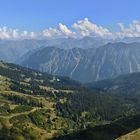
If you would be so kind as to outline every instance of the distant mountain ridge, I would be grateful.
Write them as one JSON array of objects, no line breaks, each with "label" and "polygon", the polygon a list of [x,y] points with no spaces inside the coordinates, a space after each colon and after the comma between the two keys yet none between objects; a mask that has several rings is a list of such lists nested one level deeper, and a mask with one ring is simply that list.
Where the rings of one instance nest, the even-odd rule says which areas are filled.
[{"label": "distant mountain ridge", "polygon": [[69,38],[52,39],[36,40],[31,39],[29,40],[0,40],[0,60],[4,60],[10,62],[18,63],[20,62],[19,59],[24,59],[22,58],[31,51],[33,51],[42,47],[53,46],[60,48],[68,49],[69,48],[92,48],[101,46],[107,43],[108,42],[107,40],[91,38],[90,37],[87,37],[79,39]]},{"label": "distant mountain ridge", "polygon": [[127,43],[140,42],[140,38],[139,37],[118,39],[113,40],[109,39],[105,39],[94,37],[85,37],[81,38],[67,38],[49,39],[34,39],[16,40],[0,40],[0,60],[4,60],[10,62],[17,63],[19,59],[22,59],[26,54],[27,52],[27,55],[29,51],[33,51],[40,48],[41,47],[54,46],[60,48],[66,49],[75,48],[81,48],[86,49],[93,48],[97,48],[106,44],[110,42],[113,43],[122,42]]},{"label": "distant mountain ridge", "polygon": [[130,97],[132,97],[138,99],[139,99],[140,91],[140,71],[139,73],[135,73],[124,75],[122,75],[116,78],[112,79],[108,79],[96,82],[94,82],[87,84],[87,86],[92,88],[95,89],[108,92],[110,93],[122,95],[126,95]]},{"label": "distant mountain ridge", "polygon": [[97,48],[81,49],[83,48],[63,49],[62,49],[54,47],[47,47],[39,50],[33,53],[26,59],[21,63],[24,66],[28,67],[52,74],[56,74],[64,76],[68,76],[76,80],[83,82],[88,82],[106,79],[111,78],[113,78],[119,75],[124,74],[136,72],[140,72],[140,43],[129,43],[129,44],[121,42],[117,42],[119,43],[109,43],[101,47]]},{"label": "distant mountain ridge", "polygon": [[[73,39],[75,38],[64,38],[48,40],[10,40],[0,40],[0,60],[4,60],[8,62],[17,63],[21,65],[45,72],[58,75],[64,76],[68,76],[73,79],[80,81],[84,83],[89,82],[101,80],[115,77],[122,74],[126,74],[136,72],[140,72],[140,38],[127,38],[115,40],[106,40],[98,38],[84,37],[86,38]],[[115,42],[113,43],[107,43],[109,42]],[[118,42],[121,40],[123,42]],[[132,41],[136,41],[135,43]]]}]

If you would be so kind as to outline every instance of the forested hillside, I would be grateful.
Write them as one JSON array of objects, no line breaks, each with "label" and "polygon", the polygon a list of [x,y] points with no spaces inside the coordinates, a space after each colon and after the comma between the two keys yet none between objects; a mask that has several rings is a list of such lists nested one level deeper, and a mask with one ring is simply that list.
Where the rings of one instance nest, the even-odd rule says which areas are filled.
[{"label": "forested hillside", "polygon": [[43,140],[55,137],[66,135],[71,133],[75,133],[80,130],[84,130],[88,128],[111,123],[117,120],[139,113],[139,106],[134,100],[114,95],[96,91],[92,89],[88,89],[83,85],[66,77],[54,76],[43,73],[29,69],[21,67],[17,65],[6,63],[1,61],[0,64],[0,139],[5,140],[25,139],[30,140],[36,139],[37,140]]},{"label": "forested hillside", "polygon": [[[88,129],[74,133],[67,135],[58,137],[53,139],[54,140],[116,140],[139,140],[139,130],[135,131],[134,132],[121,137],[120,136],[132,131],[139,128],[140,126],[140,115],[136,115],[131,117],[130,117],[116,121],[110,124],[107,124],[99,126],[93,127],[89,127]],[[119,137],[121,138],[118,138]]]}]

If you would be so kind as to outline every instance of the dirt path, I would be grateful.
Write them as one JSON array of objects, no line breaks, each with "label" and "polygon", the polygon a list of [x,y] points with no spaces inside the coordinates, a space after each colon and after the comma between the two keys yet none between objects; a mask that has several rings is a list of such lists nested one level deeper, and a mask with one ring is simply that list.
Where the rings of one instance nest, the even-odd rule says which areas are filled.
[{"label": "dirt path", "polygon": [[27,115],[34,112],[38,110],[38,108],[33,108],[32,110],[24,112],[12,114],[8,116],[0,116],[0,118],[9,119],[14,118],[12,117],[16,117],[22,115]]}]

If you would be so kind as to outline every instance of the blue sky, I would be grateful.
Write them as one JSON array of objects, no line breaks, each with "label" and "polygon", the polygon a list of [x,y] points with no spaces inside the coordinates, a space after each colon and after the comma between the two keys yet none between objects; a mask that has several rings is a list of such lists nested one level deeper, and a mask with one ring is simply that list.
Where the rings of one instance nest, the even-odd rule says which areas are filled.
[{"label": "blue sky", "polygon": [[49,38],[66,38],[70,37],[79,38],[89,36],[94,37],[109,38],[113,38],[136,37],[140,37],[140,0],[0,0],[0,39],[16,39]]},{"label": "blue sky", "polygon": [[132,22],[132,20],[140,20],[140,0],[0,0],[0,27],[5,26],[13,28],[17,28],[23,30],[23,29],[27,30],[32,31],[32,30],[37,31],[43,30],[44,28],[57,26],[59,22],[65,24],[69,27],[70,26],[75,22],[86,17],[92,22],[115,31],[117,29],[117,25],[115,25],[119,22],[122,22],[126,24],[126,25]]}]

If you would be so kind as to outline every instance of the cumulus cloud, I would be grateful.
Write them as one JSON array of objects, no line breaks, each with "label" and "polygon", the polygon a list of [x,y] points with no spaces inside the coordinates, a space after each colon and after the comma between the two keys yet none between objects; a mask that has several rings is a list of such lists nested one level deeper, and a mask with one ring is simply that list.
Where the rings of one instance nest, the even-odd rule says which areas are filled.
[{"label": "cumulus cloud", "polygon": [[72,27],[76,30],[77,36],[85,37],[86,36],[101,37],[105,38],[108,37],[112,36],[112,34],[108,29],[101,26],[99,26],[89,21],[88,18],[83,19],[85,20],[81,20],[76,23],[74,23]]},{"label": "cumulus cloud", "polygon": [[72,25],[71,30],[67,28],[67,26],[62,24],[58,24],[60,25],[56,28],[50,28],[43,31],[43,35],[46,37],[54,38],[67,37],[72,37],[79,38],[88,36],[91,37],[109,38],[110,39],[120,38],[131,37],[140,37],[140,22],[135,20],[130,24],[127,26],[126,26],[122,23],[118,23],[120,30],[116,32],[113,32],[109,31],[109,29],[103,27],[89,21],[88,18],[87,18],[78,21]]},{"label": "cumulus cloud", "polygon": [[68,28],[67,26],[62,24],[63,23],[59,23],[59,26],[57,28],[53,28],[45,29],[43,32],[44,37],[51,38],[61,38],[74,37],[74,34],[76,34],[69,29]]},{"label": "cumulus cloud", "polygon": [[86,19],[80,20],[75,23],[70,27],[69,28],[65,25],[61,23],[55,28],[50,28],[52,27],[43,30],[41,33],[30,32],[26,31],[21,31],[17,29],[14,29],[6,27],[1,27],[0,30],[0,39],[10,40],[23,39],[37,39],[44,38],[48,39],[61,38],[70,38],[68,37],[76,38],[80,38],[88,36],[91,37],[95,37],[113,39],[117,38],[134,37],[140,37],[140,22],[135,20],[136,21],[132,21],[132,23],[127,26],[126,26],[122,23],[118,23],[120,30],[116,32],[112,32],[108,29],[106,28],[91,22],[88,18],[84,18]]},{"label": "cumulus cloud", "polygon": [[106,38],[111,36],[113,34],[106,28],[101,27],[103,26],[99,26],[89,21],[88,18],[83,19],[85,20],[80,20],[72,25],[71,31],[70,28],[69,30],[67,26],[60,23],[58,27],[56,28],[52,28],[46,29],[43,31],[43,35],[46,37],[51,38],[58,38],[65,37],[65,38],[69,37],[73,37],[77,38],[89,36],[97,37],[101,37]]},{"label": "cumulus cloud", "polygon": [[31,39],[36,37],[36,34],[34,32],[22,31],[17,30],[19,29],[14,29],[6,27],[2,27],[1,29],[0,27],[0,39],[5,40],[9,40],[24,39]]},{"label": "cumulus cloud", "polygon": [[123,23],[120,23],[118,24],[120,28],[120,32],[116,32],[115,34],[116,38],[132,37],[140,37],[140,22],[135,20],[130,24],[129,25],[128,27],[125,27]]}]

